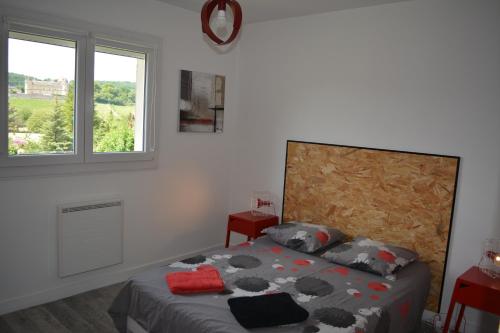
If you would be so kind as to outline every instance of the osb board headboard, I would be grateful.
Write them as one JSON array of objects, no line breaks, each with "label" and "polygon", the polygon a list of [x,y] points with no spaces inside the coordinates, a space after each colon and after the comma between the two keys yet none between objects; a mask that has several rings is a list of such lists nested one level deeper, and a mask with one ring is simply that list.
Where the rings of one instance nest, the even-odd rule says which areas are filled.
[{"label": "osb board headboard", "polygon": [[288,141],[283,202],[283,222],[295,220],[334,226],[352,237],[360,235],[414,250],[419,254],[421,260],[429,265],[432,275],[431,289],[426,308],[437,313],[440,307],[442,287],[444,279],[460,158],[458,157],[313,143],[293,141]]}]

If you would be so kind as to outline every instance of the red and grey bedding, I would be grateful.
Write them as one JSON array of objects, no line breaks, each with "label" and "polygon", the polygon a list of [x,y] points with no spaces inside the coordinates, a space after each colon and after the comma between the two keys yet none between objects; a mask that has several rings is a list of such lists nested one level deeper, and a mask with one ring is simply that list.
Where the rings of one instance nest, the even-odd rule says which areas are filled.
[{"label": "red and grey bedding", "polygon": [[[390,281],[380,276],[332,263],[320,257],[296,251],[277,244],[266,236],[253,242],[248,242],[228,249],[224,248],[139,274],[130,280],[111,306],[110,313],[120,331],[125,332],[127,315],[132,317],[149,332],[229,332],[249,332],[239,324],[229,309],[228,300],[236,297],[255,296],[279,293],[288,293],[296,303],[308,311],[310,318],[299,324],[258,329],[256,332],[282,333],[287,332],[335,332],[350,333],[387,332],[391,333],[409,332],[419,323],[430,285],[430,275],[428,266],[417,261],[397,273],[397,281]],[[176,295],[170,291],[164,279],[166,273],[194,270],[203,265],[211,265],[219,271],[225,283],[225,289],[221,293],[182,296]]]}]

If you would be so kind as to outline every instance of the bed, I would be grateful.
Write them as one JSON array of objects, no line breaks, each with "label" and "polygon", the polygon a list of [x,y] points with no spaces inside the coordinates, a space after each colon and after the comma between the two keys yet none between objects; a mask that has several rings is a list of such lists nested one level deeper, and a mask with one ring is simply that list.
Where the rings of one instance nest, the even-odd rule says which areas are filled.
[{"label": "bed", "polygon": [[[426,263],[414,262],[398,274],[396,281],[390,281],[382,277],[331,263],[315,255],[310,255],[292,250],[277,244],[267,237],[227,248],[223,248],[136,275],[123,288],[111,306],[110,313],[119,331],[137,333],[144,332],[155,333],[159,332],[180,333],[184,332],[237,333],[249,332],[235,320],[227,304],[228,297],[253,296],[276,292],[286,292],[291,294],[295,301],[310,313],[309,319],[303,323],[281,327],[251,330],[264,333],[354,332],[385,332],[389,333],[412,332],[417,328],[424,308],[430,285],[430,272]],[[165,275],[169,272],[190,270],[205,264],[216,266],[226,283],[226,291],[216,294],[181,296],[172,294],[165,281]]]},{"label": "bed", "polygon": [[[288,141],[282,211],[282,223],[297,221],[338,228],[350,237],[362,235],[387,243],[411,249],[420,255],[419,259],[398,272],[396,280],[392,281],[380,276],[332,263],[316,255],[302,253],[276,244],[268,236],[227,249],[220,249],[139,274],[131,279],[116,298],[109,311],[119,331],[123,333],[189,332],[228,333],[248,332],[234,318],[227,303],[228,298],[283,292],[289,293],[295,301],[309,312],[309,319],[299,324],[251,330],[257,332],[287,332],[308,333],[321,332],[344,333],[393,333],[412,332],[417,329],[424,308],[438,312],[440,306],[459,167],[458,157],[322,144],[293,141]],[[203,264],[213,265],[219,270],[226,285],[226,290],[218,294],[179,296],[171,294],[164,276],[170,272],[192,270]]]}]

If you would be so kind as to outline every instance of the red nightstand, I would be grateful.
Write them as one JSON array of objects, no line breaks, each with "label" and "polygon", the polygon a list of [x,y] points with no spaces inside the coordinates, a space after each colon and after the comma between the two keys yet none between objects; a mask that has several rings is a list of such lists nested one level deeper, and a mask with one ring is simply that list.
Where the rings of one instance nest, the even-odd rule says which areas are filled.
[{"label": "red nightstand", "polygon": [[279,220],[278,216],[272,215],[254,215],[249,211],[243,212],[234,214],[230,214],[228,218],[226,240],[225,247],[227,248],[229,246],[230,236],[231,231],[237,232],[241,234],[247,235],[247,240],[254,239],[263,235],[261,231],[267,227],[279,224]]},{"label": "red nightstand", "polygon": [[479,268],[474,266],[457,278],[447,315],[443,332],[446,333],[448,332],[455,305],[457,302],[461,304],[459,315],[455,327],[455,332],[458,332],[466,305],[481,310],[500,315],[500,279],[493,279],[479,270]]}]

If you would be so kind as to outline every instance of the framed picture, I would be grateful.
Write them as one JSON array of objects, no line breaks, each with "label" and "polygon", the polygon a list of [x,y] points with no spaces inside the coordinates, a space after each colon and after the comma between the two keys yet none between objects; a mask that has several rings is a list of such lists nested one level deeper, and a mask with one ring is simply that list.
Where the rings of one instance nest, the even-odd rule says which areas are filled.
[{"label": "framed picture", "polygon": [[185,70],[181,70],[180,80],[179,123],[179,132],[223,133],[225,98],[225,76]]}]

